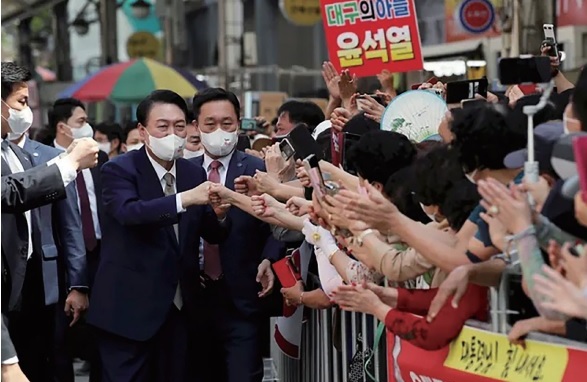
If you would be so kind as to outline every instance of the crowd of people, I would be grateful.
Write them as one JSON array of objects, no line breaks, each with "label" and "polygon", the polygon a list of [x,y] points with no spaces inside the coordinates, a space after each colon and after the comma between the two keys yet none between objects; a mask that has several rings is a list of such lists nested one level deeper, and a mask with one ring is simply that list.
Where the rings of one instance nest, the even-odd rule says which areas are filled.
[{"label": "crowd of people", "polygon": [[[583,70],[575,85],[568,81],[553,57],[553,81],[557,89],[534,119],[535,152],[541,174],[537,183],[524,177],[524,163],[527,159],[527,120],[522,106],[538,104],[541,94],[525,94],[515,85],[502,94],[488,93],[485,101],[464,109],[453,104],[438,127],[439,138],[415,143],[401,133],[381,130],[380,123],[386,105],[397,96],[390,72],[380,74],[381,88],[373,95],[361,95],[350,72],[337,73],[331,62],[323,64],[323,75],[330,97],[326,112],[311,102],[291,100],[282,105],[274,122],[257,117],[255,132],[240,132],[241,108],[237,95],[217,87],[196,93],[190,105],[172,90],[157,90],[139,103],[135,120],[122,129],[116,122],[91,125],[83,103],[73,98],[55,100],[45,130],[29,135],[33,115],[28,105],[29,70],[8,62],[2,62],[2,375],[3,381],[74,381],[72,356],[88,360],[91,381],[198,381],[261,382],[269,319],[289,308],[326,309],[332,307],[375,315],[389,331],[423,349],[434,350],[449,345],[469,319],[488,321],[488,287],[498,286],[504,272],[519,269],[520,286],[508,303],[518,314],[510,317],[509,340],[519,345],[532,330],[587,342],[587,196],[579,188],[579,172],[570,142],[587,131],[587,71]],[[300,247],[311,248],[308,270],[320,279],[317,286],[300,276],[293,286],[283,287],[271,267]],[[318,169],[296,151],[292,156],[281,153],[280,142],[301,127],[317,142]],[[338,137],[346,132],[359,137],[341,156]],[[421,84],[421,90],[432,88],[443,98],[446,84]],[[320,173],[329,185],[322,189],[314,174]],[[563,159],[555,147],[567,144]]]}]

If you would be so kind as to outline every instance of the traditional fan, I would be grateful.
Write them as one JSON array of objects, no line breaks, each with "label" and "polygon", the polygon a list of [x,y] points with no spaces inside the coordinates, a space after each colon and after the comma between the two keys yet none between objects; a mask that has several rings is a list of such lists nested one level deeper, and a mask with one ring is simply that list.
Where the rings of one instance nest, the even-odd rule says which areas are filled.
[{"label": "traditional fan", "polygon": [[448,110],[447,105],[441,97],[429,91],[423,90],[413,90],[402,94],[394,99],[388,106],[384,112],[381,122],[381,130],[398,132],[403,134],[413,141],[420,142],[431,139],[438,139],[437,129],[442,119]]}]

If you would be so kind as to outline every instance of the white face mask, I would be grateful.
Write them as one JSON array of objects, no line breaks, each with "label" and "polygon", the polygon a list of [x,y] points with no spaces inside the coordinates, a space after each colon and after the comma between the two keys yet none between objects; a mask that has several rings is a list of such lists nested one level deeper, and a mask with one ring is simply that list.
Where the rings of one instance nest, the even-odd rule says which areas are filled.
[{"label": "white face mask", "polygon": [[110,154],[111,148],[111,144],[110,142],[106,142],[104,143],[98,143],[98,145],[99,149],[107,154]]},{"label": "white face mask", "polygon": [[476,184],[476,182],[474,178],[477,172],[477,170],[476,168],[473,172],[469,173],[470,174],[465,173],[465,176],[471,183]]},{"label": "white face mask", "polygon": [[9,117],[5,119],[9,125],[10,129],[14,135],[19,137],[27,131],[31,127],[33,120],[33,113],[30,107],[27,107],[19,111],[11,108],[3,101],[3,102],[9,109]]},{"label": "white face mask", "polygon": [[219,157],[223,157],[229,155],[235,148],[238,140],[238,136],[236,131],[231,133],[230,132],[226,132],[220,129],[218,129],[211,133],[207,133],[201,132],[201,141],[207,152],[214,156]]},{"label": "white face mask", "polygon": [[437,221],[435,215],[436,214],[428,214],[426,210],[426,206],[421,203],[420,204],[420,205],[425,214],[428,216],[431,221],[435,222]]},{"label": "white face mask", "polygon": [[126,150],[127,152],[135,150],[138,150],[142,148],[143,147],[143,143],[136,143],[138,144],[128,145],[126,146]]},{"label": "white face mask", "polygon": [[9,133],[8,131],[7,139],[11,141],[15,141],[20,140],[20,138],[24,135],[26,135],[26,133],[24,134],[17,134],[10,131]]},{"label": "white face mask", "polygon": [[149,141],[147,145],[151,150],[155,156],[164,161],[173,161],[182,156],[185,143],[185,139],[178,136],[174,134],[170,134],[162,138],[157,138],[149,135]]},{"label": "white face mask", "polygon": [[189,159],[193,158],[198,157],[204,154],[204,149],[196,150],[198,151],[193,151],[186,149],[185,148],[183,152],[183,156],[185,159]]},{"label": "white face mask", "polygon": [[563,123],[564,135],[566,135],[570,134],[570,131],[568,127],[569,123],[578,123],[578,120],[574,118],[570,118],[563,114],[563,118],[562,119]]},{"label": "white face mask", "polygon": [[66,126],[70,129],[71,133],[71,138],[75,139],[88,138],[93,138],[93,134],[94,134],[93,130],[90,124],[86,122],[81,127],[77,128],[73,128],[67,125]]}]

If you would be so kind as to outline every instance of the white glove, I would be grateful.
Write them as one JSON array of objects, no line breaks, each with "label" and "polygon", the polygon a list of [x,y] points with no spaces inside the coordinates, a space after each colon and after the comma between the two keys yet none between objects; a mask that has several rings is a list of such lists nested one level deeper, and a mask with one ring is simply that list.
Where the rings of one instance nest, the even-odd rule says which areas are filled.
[{"label": "white glove", "polygon": [[307,242],[321,249],[327,256],[333,253],[338,250],[338,247],[335,239],[330,232],[320,226],[316,226],[311,223],[309,219],[305,219],[304,222],[304,226],[302,232],[305,236]]}]

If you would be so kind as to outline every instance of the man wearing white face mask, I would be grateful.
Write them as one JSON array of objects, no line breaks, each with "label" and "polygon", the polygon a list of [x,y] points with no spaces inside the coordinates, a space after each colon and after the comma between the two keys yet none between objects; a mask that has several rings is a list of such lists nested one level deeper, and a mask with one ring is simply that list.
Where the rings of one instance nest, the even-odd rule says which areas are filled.
[{"label": "man wearing white face mask", "polygon": [[144,147],[116,157],[103,166],[102,177],[104,191],[103,240],[100,266],[97,273],[92,293],[92,305],[87,316],[88,322],[99,329],[97,337],[104,380],[121,382],[174,381],[182,382],[187,380],[188,324],[195,321],[196,303],[200,277],[198,264],[200,236],[216,245],[226,238],[230,229],[231,219],[227,218],[225,206],[209,207],[209,184],[202,168],[180,157],[185,143],[187,106],[181,96],[169,90],[156,90],[137,106],[137,118],[141,135],[145,143]]},{"label": "man wearing white face mask", "polygon": [[[197,363],[198,381],[231,382],[260,382],[263,377],[262,348],[262,333],[267,313],[263,311],[263,298],[267,296],[273,287],[273,275],[270,264],[278,259],[281,245],[272,236],[268,225],[233,206],[229,212],[233,228],[227,240],[219,245],[204,243],[203,272],[206,287],[202,292],[202,299],[198,317],[196,338],[198,343],[215,344],[215,346],[198,346],[191,358]],[[254,176],[257,170],[266,171],[262,160],[237,150],[240,105],[236,95],[221,88],[211,88],[197,94],[193,101],[195,124],[201,135],[201,141],[205,151],[204,155],[190,160],[205,169],[209,182],[219,183],[232,190],[236,179],[242,176]]]},{"label": "man wearing white face mask", "polygon": [[[56,346],[50,351],[57,361],[51,363],[57,366],[53,374],[60,381],[73,372],[73,362],[66,352],[62,351],[66,328],[71,324],[77,322],[88,305],[88,286],[86,260],[86,251],[81,226],[81,220],[77,202],[76,184],[72,183],[66,187],[67,199],[37,210],[34,219],[39,228],[40,238],[43,248],[43,259],[41,263],[44,294],[44,311],[50,314],[50,319],[55,321],[55,326],[50,328],[48,334],[57,340]],[[32,166],[43,166],[61,154],[61,150],[32,140],[26,135],[26,131],[17,133],[12,131],[7,135],[11,141],[32,155]],[[67,280],[67,294],[63,293],[59,280]],[[66,315],[73,318],[68,319]]]},{"label": "man wearing white face mask", "polygon": [[[76,177],[77,203],[81,218],[81,223],[86,253],[86,263],[90,291],[99,262],[102,239],[101,223],[103,203],[102,204],[101,168],[108,160],[108,155],[100,149],[98,156],[98,165],[94,168],[81,171]],[[48,113],[49,130],[55,138],[52,145],[56,148],[62,150],[69,146],[74,139],[83,138],[92,138],[94,133],[88,122],[88,117],[83,102],[73,98],[57,99]],[[92,381],[99,379],[99,374],[97,356],[97,350],[91,339],[81,340],[89,349],[85,352],[90,355],[88,360],[91,366],[90,375]]]}]

